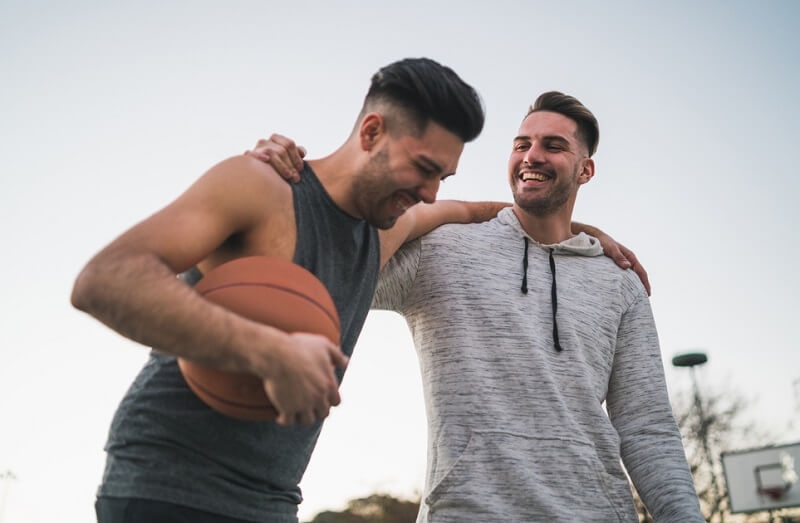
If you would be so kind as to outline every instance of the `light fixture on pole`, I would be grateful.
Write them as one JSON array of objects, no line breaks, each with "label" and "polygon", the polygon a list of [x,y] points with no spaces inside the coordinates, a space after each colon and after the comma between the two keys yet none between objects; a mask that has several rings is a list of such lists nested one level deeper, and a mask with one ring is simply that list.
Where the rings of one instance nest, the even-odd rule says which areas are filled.
[{"label": "light fixture on pole", "polygon": [[696,408],[699,420],[699,434],[708,463],[713,487],[720,516],[721,523],[724,523],[724,514],[719,505],[721,498],[721,493],[716,474],[714,462],[709,448],[708,435],[708,426],[709,422],[704,413],[694,366],[702,365],[708,361],[707,355],[703,352],[689,352],[674,356],[672,360],[673,367],[687,367],[690,369],[693,386],[695,408]]}]

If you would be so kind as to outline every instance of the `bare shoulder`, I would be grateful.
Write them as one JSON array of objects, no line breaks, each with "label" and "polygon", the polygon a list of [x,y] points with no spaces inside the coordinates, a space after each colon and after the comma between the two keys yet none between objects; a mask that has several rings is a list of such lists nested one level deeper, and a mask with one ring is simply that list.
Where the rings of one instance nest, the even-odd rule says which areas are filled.
[{"label": "bare shoulder", "polygon": [[275,171],[255,160],[241,156],[227,159],[215,165],[198,178],[188,189],[166,206],[126,231],[99,253],[97,259],[126,258],[142,255],[156,257],[177,273],[195,265],[201,263],[214,265],[235,257],[251,254],[273,254],[290,258],[294,245],[294,218],[291,188]]},{"label": "bare shoulder", "polygon": [[[247,156],[242,155],[229,158],[220,162],[209,169],[198,181],[196,185],[214,187],[216,198],[235,197],[239,202],[244,203],[248,202],[247,196],[251,196],[258,201],[263,202],[265,198],[269,200],[281,201],[291,196],[291,187],[271,166]],[[224,191],[217,190],[224,186]],[[246,198],[242,202],[242,197]]]},{"label": "bare shoulder", "polygon": [[275,215],[279,215],[287,211],[287,202],[292,202],[291,186],[275,172],[273,168],[259,161],[242,155],[229,158],[218,163],[205,172],[191,187],[172,204],[178,213],[187,214],[204,214],[219,221],[232,231],[241,232],[246,229],[259,225],[261,221],[266,220]]},{"label": "bare shoulder", "polygon": [[247,255],[271,255],[290,259],[293,255],[296,235],[293,199],[291,185],[270,166],[247,156],[236,156],[222,161],[213,167],[198,181],[201,193],[219,205],[217,215],[229,222],[226,227],[228,234],[224,243],[217,248],[203,265],[215,265],[230,258]]}]

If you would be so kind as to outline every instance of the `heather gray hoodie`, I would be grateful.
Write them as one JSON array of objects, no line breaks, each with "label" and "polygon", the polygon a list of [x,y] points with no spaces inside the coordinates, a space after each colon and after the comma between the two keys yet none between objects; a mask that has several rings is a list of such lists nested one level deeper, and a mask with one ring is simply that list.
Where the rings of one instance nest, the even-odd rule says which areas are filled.
[{"label": "heather gray hoodie", "polygon": [[657,522],[703,522],[698,502],[668,398],[656,330],[646,292],[634,272],[618,269],[603,253],[597,239],[581,234],[554,246],[539,245],[525,234],[510,207],[491,221],[479,224],[444,226],[402,248],[383,271],[373,307],[398,311],[405,317],[411,329],[420,361],[428,420],[428,472],[418,522],[637,522],[630,488],[621,460]]}]

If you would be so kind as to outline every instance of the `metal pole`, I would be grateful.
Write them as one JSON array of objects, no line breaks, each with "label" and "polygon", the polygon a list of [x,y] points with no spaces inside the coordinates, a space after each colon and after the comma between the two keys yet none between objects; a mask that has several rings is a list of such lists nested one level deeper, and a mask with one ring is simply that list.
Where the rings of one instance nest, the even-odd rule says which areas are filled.
[{"label": "metal pole", "polygon": [[714,489],[715,497],[717,501],[717,507],[720,517],[720,522],[724,523],[725,519],[721,504],[722,499],[715,469],[715,465],[709,448],[708,437],[708,427],[707,420],[704,413],[697,380],[695,372],[695,366],[691,364],[690,369],[693,386],[695,407],[698,413],[700,424],[700,435],[705,455],[708,462],[712,484]]}]

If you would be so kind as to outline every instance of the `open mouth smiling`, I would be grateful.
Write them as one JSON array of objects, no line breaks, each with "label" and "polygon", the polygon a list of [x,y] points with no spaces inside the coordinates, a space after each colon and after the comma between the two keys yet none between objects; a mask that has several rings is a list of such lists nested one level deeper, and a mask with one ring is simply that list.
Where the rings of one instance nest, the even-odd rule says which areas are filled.
[{"label": "open mouth smiling", "polygon": [[407,193],[401,192],[402,193],[397,193],[393,196],[392,200],[396,207],[405,212],[409,208],[417,203],[418,200]]},{"label": "open mouth smiling", "polygon": [[519,177],[524,182],[530,181],[534,181],[543,182],[551,179],[552,178],[549,174],[537,171],[529,171],[528,170],[520,172]]}]

